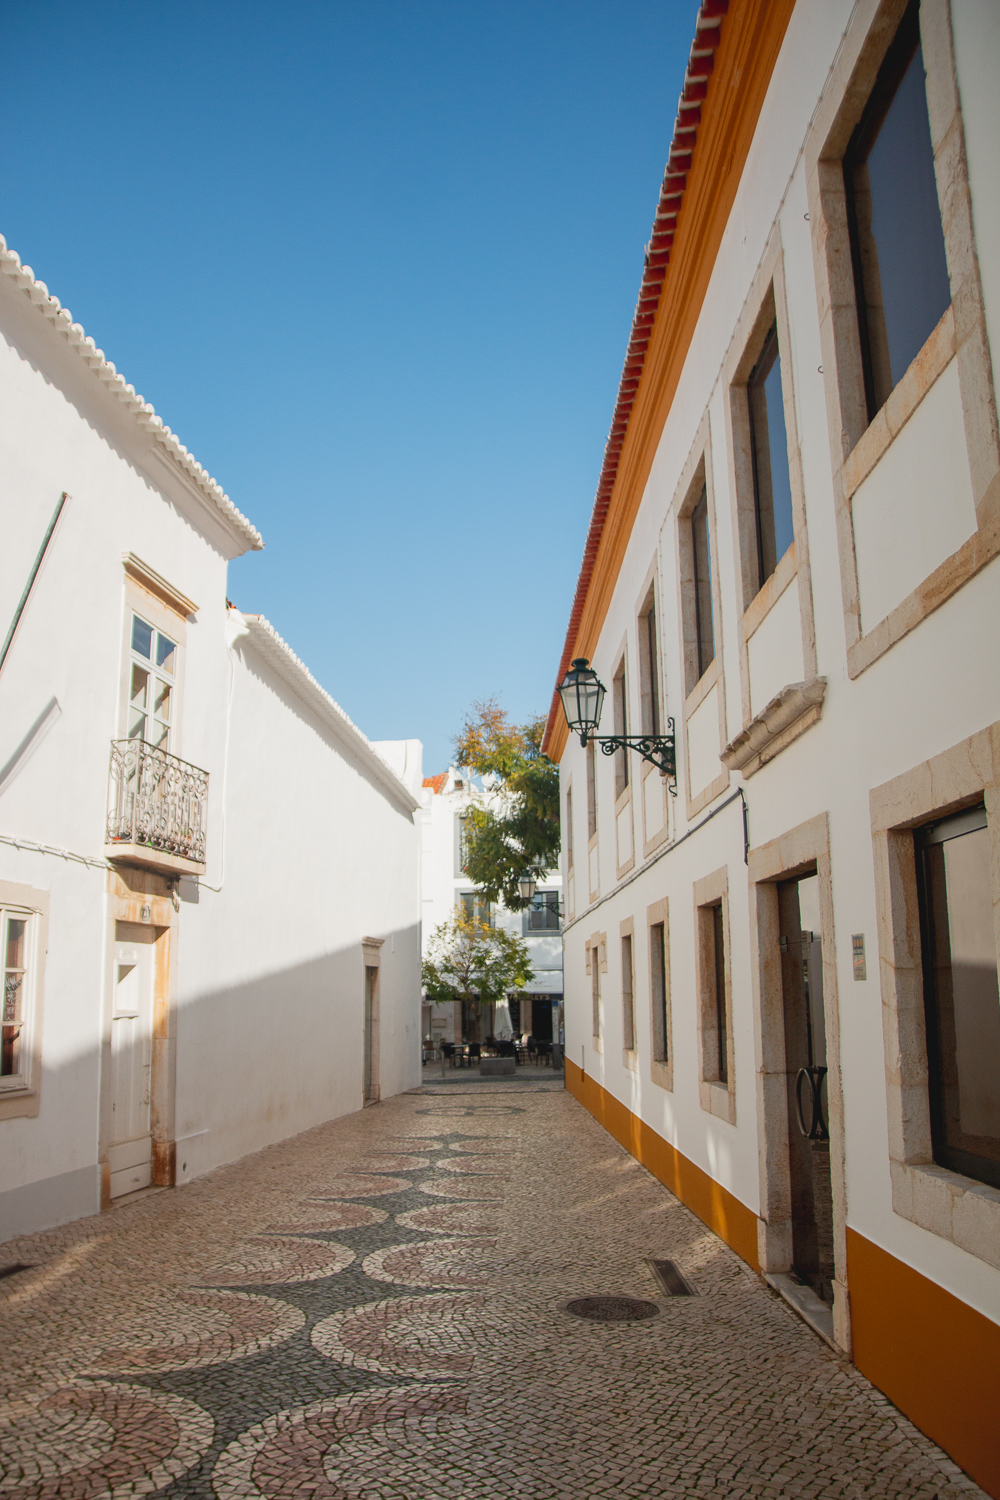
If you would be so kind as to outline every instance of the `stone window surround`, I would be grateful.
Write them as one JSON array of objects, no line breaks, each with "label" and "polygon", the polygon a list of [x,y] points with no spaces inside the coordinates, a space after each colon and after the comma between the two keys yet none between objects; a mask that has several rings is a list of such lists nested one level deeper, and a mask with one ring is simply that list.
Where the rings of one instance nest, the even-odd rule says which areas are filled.
[{"label": "stone window surround", "polygon": [[[723,752],[724,763],[748,777],[819,719],[823,695],[809,689],[817,680],[817,660],[803,472],[796,411],[791,332],[789,324],[780,226],[776,221],[723,363],[723,380],[730,396],[725,406],[730,464],[732,520],[742,587],[743,609],[737,625],[741,692],[742,732]],[[772,574],[757,590],[756,507],[747,384],[769,328],[776,323],[781,361],[781,378],[795,538]],[[785,591],[797,587],[805,682],[787,685],[776,697],[786,699],[790,687],[802,690],[783,714],[780,732],[762,734],[753,731],[772,722],[778,706],[776,698],[752,713],[748,647],[751,638]]]},{"label": "stone window surround", "polygon": [[0,1093],[0,1120],[37,1117],[40,1111],[42,1039],[45,963],[48,941],[49,892],[28,885],[0,880],[0,906],[19,908],[32,913],[30,937],[31,951],[31,969],[29,973],[29,992],[25,1002],[30,1009],[27,1058],[22,1057],[20,1076],[26,1080],[23,1086],[4,1087]]},{"label": "stone window surround", "polygon": [[708,517],[712,563],[712,594],[715,655],[707,670],[685,695],[683,721],[686,815],[689,821],[727,789],[730,777],[729,769],[720,762],[719,774],[706,786],[693,795],[690,780],[690,758],[687,752],[687,727],[689,720],[712,689],[717,687],[720,752],[726,741],[726,703],[723,651],[722,615],[716,516],[716,502],[712,462],[710,417],[706,410],[681,474],[668,515],[673,520],[676,539],[677,592],[684,684],[691,682],[696,669],[696,633],[692,546],[688,521],[699,497],[702,483],[707,487]]},{"label": "stone window surround", "polygon": [[[646,911],[647,951],[650,994],[650,1077],[652,1083],[669,1092],[673,1092],[673,1054],[670,959],[669,898],[663,898],[648,905]],[[661,922],[663,926],[664,940],[664,964],[666,1061],[656,1057],[656,1045],[653,1017],[654,998],[652,991],[651,929]]]},{"label": "stone window surround", "polygon": [[[617,880],[621,879],[633,869],[636,863],[634,816],[632,808],[635,765],[626,759],[634,752],[623,750],[619,752],[625,759],[628,770],[628,779],[620,793],[616,789],[616,758],[600,756],[602,760],[607,759],[612,767],[612,800],[614,811],[614,847]],[[612,733],[629,733],[630,695],[630,676],[628,668],[628,643],[624,636],[614,657],[616,664],[612,677],[612,685],[621,673],[623,675],[626,718],[624,729],[620,731],[617,722],[613,722]],[[631,853],[625,863],[618,863],[618,819],[626,809],[632,822]],[[614,709],[614,685],[611,694]]]},{"label": "stone window surround", "polygon": [[619,941],[622,945],[625,938],[630,938],[632,943],[632,999],[633,1045],[631,1049],[624,1046],[624,963],[622,967],[623,1042],[622,1055],[623,1066],[635,1074],[638,1070],[638,1056],[637,1041],[638,1031],[636,1013],[636,949],[634,927],[634,919],[630,917],[619,922]]},{"label": "stone window surround", "polygon": [[170,753],[182,758],[183,717],[181,712],[187,656],[187,616],[180,611],[186,606],[191,614],[197,608],[130,553],[123,556],[125,578],[123,634],[119,697],[117,739],[128,737],[128,711],[130,702],[132,661],[131,646],[133,613],[137,614],[173,640],[178,646],[174,680],[172,689]]},{"label": "stone window surround", "polygon": [[[733,998],[731,971],[731,933],[728,896],[728,867],[724,866],[695,882],[693,887],[698,1008],[699,1100],[702,1109],[735,1126],[736,1115]],[[711,1077],[717,1045],[717,1017],[715,988],[714,921],[709,914],[719,904],[722,909],[724,953],[724,977],[727,1025],[726,1045],[727,1065],[727,1080],[723,1082]]]},{"label": "stone window surround", "polygon": [[789,1120],[785,1061],[784,1008],[777,883],[815,872],[818,878],[828,1070],[827,1079],[834,1237],[833,1328],[835,1343],[849,1353],[851,1342],[847,1274],[846,1219],[846,1178],[843,1093],[840,1054],[839,1003],[828,816],[822,813],[749,852],[751,951],[757,954],[752,973],[757,1081],[758,1152],[761,1217],[758,1223],[758,1257],[764,1275],[787,1273],[793,1266],[791,1191],[788,1143]]},{"label": "stone window surround", "polygon": [[[588,832],[587,851],[587,883],[588,897],[591,904],[599,898],[600,890],[600,869],[599,854],[595,857],[599,844],[599,810],[597,788],[597,746],[591,738],[584,750],[585,761],[584,776],[587,793],[588,830],[592,814],[594,825],[593,833]],[[593,780],[591,781],[586,758],[591,757],[593,768]],[[596,884],[591,884],[591,872],[596,870],[597,878]]]},{"label": "stone window surround", "polygon": [[[1000,552],[1000,443],[992,369],[973,228],[971,200],[951,28],[951,0],[920,0],[920,33],[927,78],[927,101],[953,302],[872,423],[867,419],[841,158],[872,89],[879,68],[906,7],[907,0],[860,0],[804,146],[830,440],[849,676],[856,677],[938,607]],[[862,634],[852,515],[854,494],[954,357],[957,365],[977,526],[972,536],[884,618]]]},{"label": "stone window surround", "polygon": [[[640,758],[637,768],[641,797],[642,851],[644,860],[670,837],[670,801],[666,780],[649,761]],[[658,587],[658,551],[650,565],[640,590],[635,612],[637,639],[637,663],[643,662],[643,638],[646,616],[651,600],[656,624],[657,646],[657,670],[661,733],[666,732],[667,711],[663,672],[662,617],[660,610],[660,591]],[[646,820],[646,781],[651,773],[660,776],[664,810],[663,827],[651,837],[647,837]],[[641,668],[637,685],[641,700]],[[643,720],[640,711],[639,726],[641,731]]]},{"label": "stone window surround", "polygon": [[[595,963],[598,975],[607,973],[607,932],[594,932],[585,943],[585,973],[593,977]],[[593,1032],[593,1018],[590,1026],[592,1030],[591,1043],[594,1052],[603,1053],[603,1040],[600,1032]],[[604,1005],[603,1007],[604,995],[599,982],[598,1000],[600,1019],[603,1019]]]},{"label": "stone window surround", "polygon": [[1000,721],[869,792],[874,849],[892,1205],[894,1213],[1000,1269],[1000,1191],[935,1163],[933,1156],[929,1102],[922,964],[912,828],[985,799],[992,860],[995,930],[1000,952]]}]

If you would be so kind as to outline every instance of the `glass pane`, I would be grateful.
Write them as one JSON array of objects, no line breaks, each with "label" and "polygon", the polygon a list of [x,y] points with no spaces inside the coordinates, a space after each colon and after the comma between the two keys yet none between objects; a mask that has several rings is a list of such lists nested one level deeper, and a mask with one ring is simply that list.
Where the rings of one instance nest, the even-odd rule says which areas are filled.
[{"label": "glass pane", "polygon": [[918,0],[911,0],[884,62],[864,114],[845,155],[844,168],[858,315],[869,420],[882,406],[950,304],[951,297],[927,109],[925,74],[920,44]]},{"label": "glass pane", "polygon": [[154,679],[154,712],[157,718],[165,722],[170,722],[172,693],[170,686],[164,683]]},{"label": "glass pane", "polygon": [[134,708],[145,708],[147,703],[147,694],[149,683],[149,673],[133,664],[132,672],[130,701]]},{"label": "glass pane", "polygon": [[[982,827],[924,846],[922,871],[928,1051],[935,1158],[953,1169],[1000,1186],[1000,1004],[991,884],[989,832]],[[954,824],[965,828],[968,821],[958,818]],[[947,835],[947,823],[935,831]]]},{"label": "glass pane", "polygon": [[755,509],[758,555],[758,589],[772,575],[778,562],[794,539],[788,453],[781,383],[781,361],[776,326],[772,326],[765,340],[760,359],[749,377],[748,392],[754,476]]},{"label": "glass pane", "polygon": [[168,749],[169,726],[154,719],[151,726],[151,731],[149,737],[149,742],[153,745],[164,750]]},{"label": "glass pane", "polygon": [[144,712],[132,710],[128,720],[128,738],[145,740],[146,736],[146,716]]},{"label": "glass pane", "polygon": [[715,657],[711,588],[711,567],[710,542],[707,507],[707,488],[703,487],[700,497],[691,515],[691,528],[695,590],[696,636],[698,677],[702,676]]},{"label": "glass pane", "polygon": [[717,1060],[717,1077],[720,1082],[728,1082],[728,1032],[726,1008],[725,977],[724,926],[722,906],[712,907],[714,968],[718,1055]]},{"label": "glass pane", "polygon": [[8,918],[6,952],[6,969],[23,969],[25,965],[25,939],[27,924],[26,919],[12,917]]},{"label": "glass pane", "polygon": [[151,659],[153,627],[136,615],[133,615],[132,634],[132,651],[147,659]]},{"label": "glass pane", "polygon": [[867,161],[871,201],[871,232],[875,242],[890,367],[890,389],[902,376],[950,303],[951,296],[937,193],[926,98],[922,50],[918,47],[893,99]]},{"label": "glass pane", "polygon": [[172,675],[175,671],[176,651],[176,644],[161,633],[157,633],[156,663],[163,671]]}]

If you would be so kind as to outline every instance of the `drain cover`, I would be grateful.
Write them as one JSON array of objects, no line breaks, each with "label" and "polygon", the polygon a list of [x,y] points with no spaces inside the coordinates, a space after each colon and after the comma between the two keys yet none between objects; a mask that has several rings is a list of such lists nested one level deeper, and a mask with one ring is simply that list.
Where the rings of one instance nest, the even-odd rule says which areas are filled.
[{"label": "drain cover", "polygon": [[605,1295],[577,1298],[565,1304],[566,1311],[578,1317],[600,1322],[616,1322],[642,1320],[657,1316],[661,1309],[653,1302],[622,1296]]}]

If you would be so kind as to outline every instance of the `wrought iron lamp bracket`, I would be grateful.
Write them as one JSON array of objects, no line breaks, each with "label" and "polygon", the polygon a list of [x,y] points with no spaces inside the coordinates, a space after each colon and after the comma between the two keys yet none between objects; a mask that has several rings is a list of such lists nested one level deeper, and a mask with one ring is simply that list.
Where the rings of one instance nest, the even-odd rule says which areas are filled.
[{"label": "wrought iron lamp bracket", "polygon": [[641,757],[654,766],[667,780],[671,795],[677,795],[676,779],[675,720],[668,718],[669,733],[663,736],[644,735],[638,736],[588,736],[581,733],[581,743],[585,746],[590,738],[599,746],[604,755],[611,756],[618,750],[634,749]]}]

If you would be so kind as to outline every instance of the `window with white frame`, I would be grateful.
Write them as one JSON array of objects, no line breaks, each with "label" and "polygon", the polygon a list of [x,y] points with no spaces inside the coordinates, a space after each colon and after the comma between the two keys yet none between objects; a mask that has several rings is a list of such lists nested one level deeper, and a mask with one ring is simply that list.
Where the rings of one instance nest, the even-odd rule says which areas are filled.
[{"label": "window with white frame", "polygon": [[555,890],[537,891],[530,905],[523,913],[523,934],[546,931],[559,931],[561,927],[559,905],[559,892]]},{"label": "window with white frame", "polygon": [[30,1056],[30,1028],[32,1017],[32,968],[33,912],[11,907],[0,907],[0,951],[3,955],[2,1042],[0,1046],[0,1089],[27,1087]]},{"label": "window with white frame", "polygon": [[170,752],[174,712],[178,648],[176,643],[137,613],[133,613],[131,627],[129,693],[127,733],[129,739],[139,739]]}]

